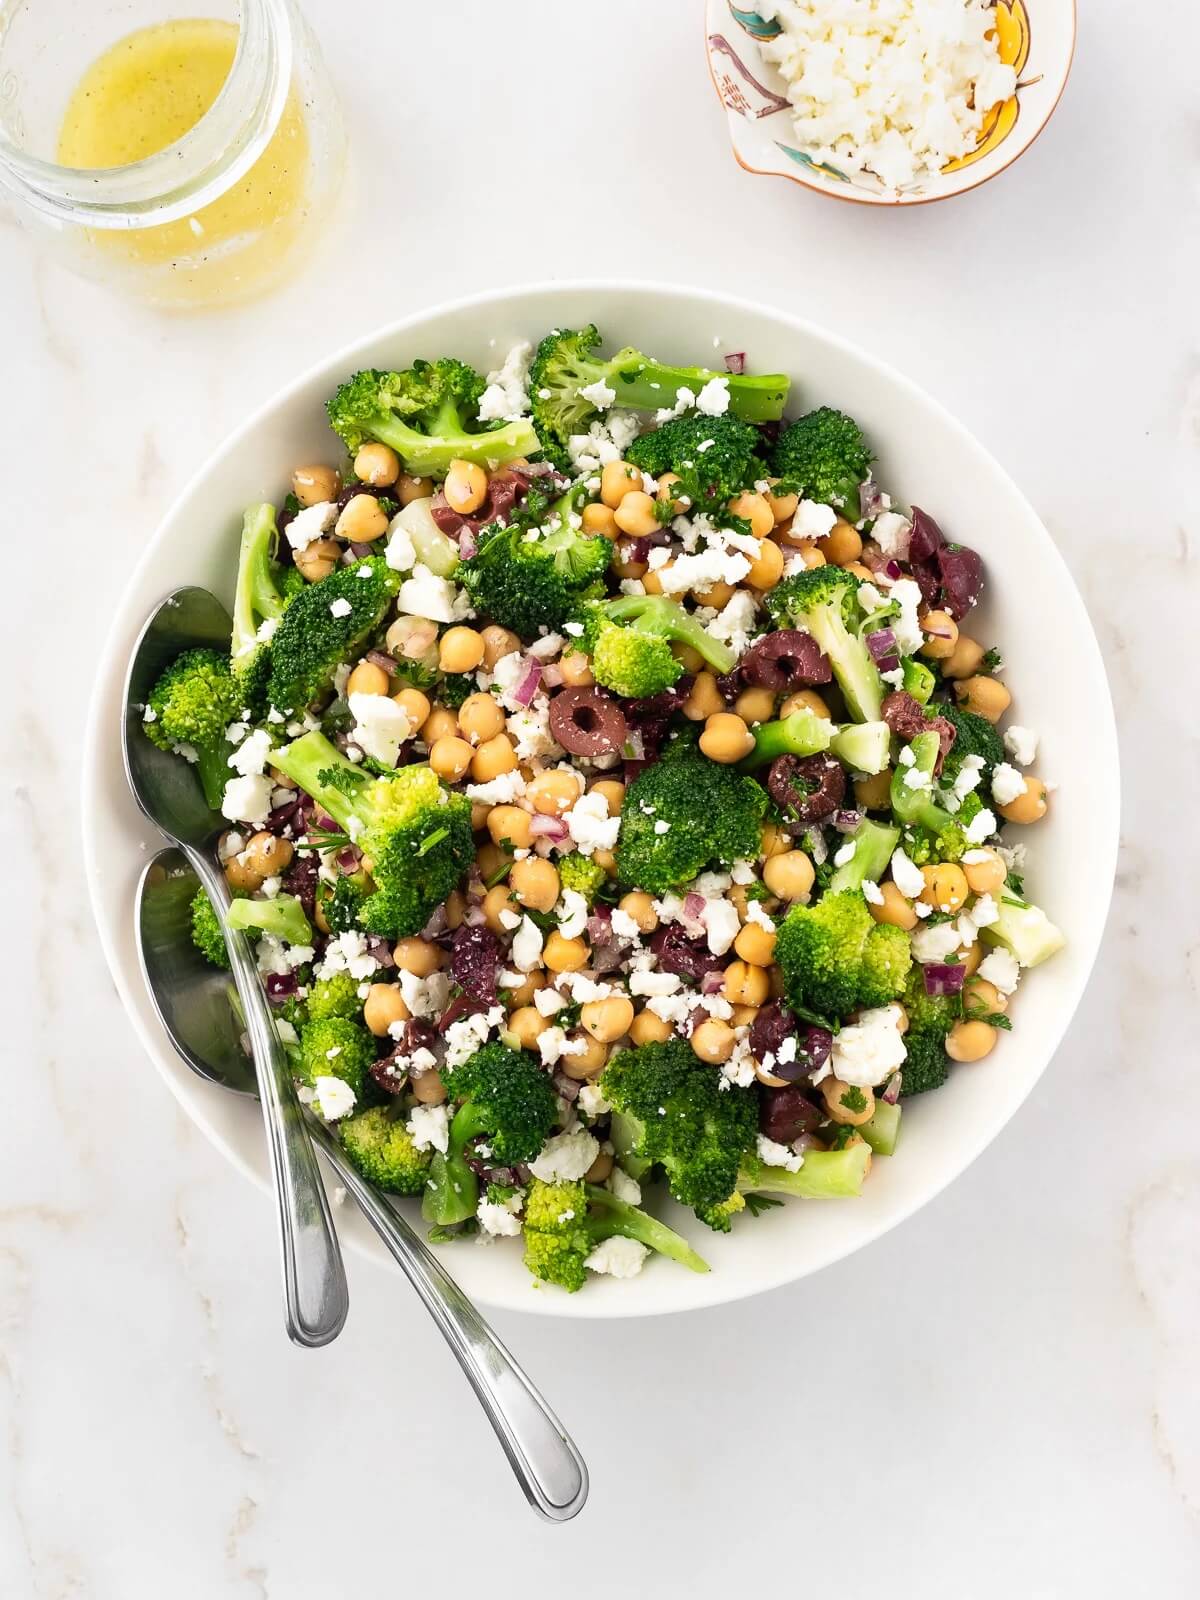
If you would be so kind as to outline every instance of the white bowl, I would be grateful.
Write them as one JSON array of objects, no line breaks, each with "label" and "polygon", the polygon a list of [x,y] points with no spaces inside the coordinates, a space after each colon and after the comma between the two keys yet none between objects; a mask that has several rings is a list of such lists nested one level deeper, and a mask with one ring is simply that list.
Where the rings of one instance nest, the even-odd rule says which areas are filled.
[{"label": "white bowl", "polygon": [[777,69],[763,58],[759,42],[780,32],[779,23],[765,21],[752,6],[731,0],[706,0],[706,53],[713,84],[725,110],[734,157],[747,172],[781,177],[829,197],[873,205],[912,205],[947,199],[974,189],[1011,166],[1038,137],[1058,105],[1071,69],[1076,37],[1076,0],[1001,0],[996,10],[1003,10],[1002,59],[1017,69],[1017,94],[988,113],[977,148],[938,172],[895,191],[869,173],[846,173],[816,162],[797,143],[785,82]]},{"label": "white bowl", "polygon": [[[444,1260],[470,1295],[493,1306],[567,1317],[619,1317],[671,1312],[730,1301],[795,1280],[858,1249],[909,1216],[968,1166],[1011,1117],[1047,1066],[1077,1006],[1100,943],[1116,858],[1118,823],[1117,747],[1110,698],[1097,641],[1068,569],[1035,513],[1003,470],[955,419],[900,375],[855,348],[784,313],[715,294],[662,286],[594,283],[499,292],[413,316],[329,357],[240,427],[201,469],[151,539],[124,595],[99,666],[83,765],[84,838],[88,880],[102,942],[122,999],[147,1051],[186,1111],[241,1172],[265,1188],[267,1169],[257,1108],[196,1078],[174,1054],[144,992],[135,952],[133,904],[137,875],[158,841],[126,792],[119,746],[120,698],[127,657],[145,617],[165,592],[182,583],[205,584],[229,600],[242,507],[281,496],[294,464],[339,456],[322,404],[342,376],[363,365],[404,365],[417,356],[457,355],[487,369],[515,340],[594,320],[614,346],[631,343],[677,363],[713,360],[714,335],[730,350],[746,350],[751,371],[781,370],[795,377],[793,411],[829,402],[859,418],[879,453],[879,477],[894,494],[929,509],[949,535],[980,549],[992,580],[971,632],[1003,646],[1018,719],[1042,733],[1041,770],[1061,783],[1048,820],[1030,832],[1029,890],[1069,936],[1067,950],[1024,980],[1014,1005],[1015,1026],[983,1064],[956,1068],[947,1086],[907,1107],[898,1155],[876,1161],[861,1199],[836,1203],[794,1202],[716,1236],[676,1209],[674,1219],[712,1264],[704,1277],[656,1260],[634,1281],[595,1280],[577,1295],[533,1287],[512,1244],[445,1246]],[[342,1237],[381,1261],[387,1258],[350,1206],[337,1215]]]}]

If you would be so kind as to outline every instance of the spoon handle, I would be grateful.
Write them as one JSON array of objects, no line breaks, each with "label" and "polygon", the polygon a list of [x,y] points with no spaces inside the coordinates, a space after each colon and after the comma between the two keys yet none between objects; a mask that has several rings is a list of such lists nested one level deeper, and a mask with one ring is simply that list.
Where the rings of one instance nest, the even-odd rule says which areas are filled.
[{"label": "spoon handle", "polygon": [[342,1329],[348,1310],[348,1289],[343,1262],[307,1123],[295,1094],[290,1067],[272,1021],[250,946],[244,934],[224,925],[229,896],[224,876],[203,853],[187,848],[188,858],[222,921],[233,976],[240,999],[256,1073],[276,1197],[284,1280],[287,1332],[295,1344],[315,1348],[331,1342]]},{"label": "spoon handle", "polygon": [[347,1161],[335,1137],[321,1124],[312,1127],[313,1136],[421,1299],[475,1391],[531,1507],[548,1522],[567,1522],[581,1511],[588,1495],[588,1476],[585,1462],[555,1414],[480,1314],[406,1220],[374,1191]]}]

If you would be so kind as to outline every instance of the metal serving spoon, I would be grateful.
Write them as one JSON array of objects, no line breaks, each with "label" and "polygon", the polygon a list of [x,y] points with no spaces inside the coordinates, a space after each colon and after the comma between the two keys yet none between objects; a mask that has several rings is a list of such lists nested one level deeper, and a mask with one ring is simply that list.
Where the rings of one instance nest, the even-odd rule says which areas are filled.
[{"label": "metal serving spoon", "polygon": [[[478,1312],[405,1220],[349,1165],[336,1138],[314,1117],[306,1117],[313,1137],[421,1298],[476,1392],[531,1506],[548,1521],[565,1522],[581,1511],[588,1493],[588,1473],[579,1452],[552,1411]],[[247,1095],[255,1092],[254,1078],[242,1048],[226,976],[199,956],[191,940],[189,907],[197,883],[180,851],[164,850],[147,865],[138,887],[137,923],[142,971],[159,1016],[181,1058],[201,1077]]]},{"label": "metal serving spoon", "polygon": [[216,839],[229,824],[208,806],[195,776],[178,756],[158,749],[142,733],[144,703],[160,673],[184,650],[202,646],[228,652],[232,621],[214,595],[202,588],[187,587],[169,594],[149,618],[131,656],[123,700],[122,741],[126,775],[135,799],[150,821],[181,849],[221,919],[252,1050],[273,1175],[283,1264],[287,1330],[294,1342],[307,1347],[324,1346],[340,1333],[348,1311],[348,1290],[343,1263],[313,1147],[296,1096],[289,1067],[273,1024],[246,935],[225,928],[225,911],[231,898],[215,852]]}]

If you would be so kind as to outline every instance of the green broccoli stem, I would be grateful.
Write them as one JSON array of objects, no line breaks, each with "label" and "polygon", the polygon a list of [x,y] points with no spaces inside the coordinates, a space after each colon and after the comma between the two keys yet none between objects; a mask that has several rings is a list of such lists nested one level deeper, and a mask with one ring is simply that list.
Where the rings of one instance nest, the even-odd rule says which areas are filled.
[{"label": "green broccoli stem", "polygon": [[[935,731],[918,735],[909,745],[914,760],[910,765],[897,764],[891,781],[890,798],[894,816],[903,824],[922,827],[939,835],[955,825],[955,818],[933,799],[930,790],[940,748],[940,737]],[[928,775],[928,783],[915,788],[905,780],[911,771]]]},{"label": "green broccoli stem", "polygon": [[827,887],[828,894],[861,888],[865,881],[877,882],[887,868],[900,838],[900,829],[864,819],[846,842],[854,841],[855,849],[851,858],[836,869]]},{"label": "green broccoli stem", "polygon": [[306,946],[312,942],[313,932],[300,900],[296,896],[281,894],[272,899],[256,900],[245,898],[234,899],[228,910],[226,919],[230,927],[243,931],[255,929],[294,945]]},{"label": "green broccoli stem", "polygon": [[667,640],[684,644],[694,649],[719,676],[733,670],[738,658],[730,647],[713,638],[698,619],[669,597],[632,595],[618,598],[604,604],[603,611],[615,623],[632,622],[639,630]]},{"label": "green broccoli stem", "polygon": [[422,1204],[422,1215],[428,1221],[440,1226],[451,1226],[466,1221],[475,1214],[479,1201],[478,1179],[466,1161],[464,1152],[472,1139],[488,1131],[486,1116],[469,1100],[457,1112],[451,1121],[446,1152],[434,1151]]},{"label": "green broccoli stem", "polygon": [[1065,947],[1066,938],[1040,907],[1019,899],[1006,889],[1001,892],[998,920],[981,930],[981,936],[988,944],[1006,949],[1022,967],[1034,967]]},{"label": "green broccoli stem", "polygon": [[871,1150],[867,1143],[856,1143],[835,1151],[810,1151],[805,1154],[803,1165],[794,1173],[782,1167],[770,1166],[751,1156],[744,1156],[739,1168],[737,1187],[739,1193],[779,1193],[807,1199],[841,1198],[859,1196],[869,1167]]},{"label": "green broccoli stem", "polygon": [[860,1126],[858,1131],[874,1153],[886,1156],[894,1154],[899,1135],[901,1116],[900,1103],[893,1104],[877,1099],[874,1113],[868,1121]]},{"label": "green broccoli stem", "polygon": [[616,1154],[617,1162],[628,1175],[637,1181],[654,1165],[652,1161],[636,1153],[642,1138],[643,1126],[640,1120],[628,1113],[615,1109],[611,1113],[610,1135]]},{"label": "green broccoli stem", "polygon": [[923,706],[927,705],[937,682],[937,677],[932,669],[914,657],[904,657],[901,663],[903,677],[902,688]]},{"label": "green broccoli stem", "polygon": [[352,837],[352,828],[365,826],[368,820],[363,800],[371,782],[370,776],[352,763],[318,730],[312,730],[283,748],[272,753],[272,763],[321,806]]},{"label": "green broccoli stem", "polygon": [[609,1190],[589,1184],[585,1188],[589,1203],[586,1231],[595,1244],[615,1235],[634,1240],[698,1273],[705,1273],[710,1270],[706,1261],[695,1252],[683,1237],[643,1210],[619,1199]]},{"label": "green broccoli stem", "polygon": [[394,449],[401,458],[407,471],[414,475],[444,478],[453,460],[460,459],[487,466],[499,466],[540,451],[541,443],[531,422],[526,418],[510,422],[501,428],[479,433],[468,433],[463,430],[457,410],[451,402],[445,402],[439,410],[436,429],[428,434],[412,427],[390,414],[378,413],[370,420],[367,431],[376,439]]},{"label": "green broccoli stem", "polygon": [[278,618],[284,610],[284,601],[274,580],[271,568],[277,547],[278,537],[275,508],[266,502],[249,507],[244,515],[234,602],[231,654],[235,664],[253,649],[260,620]]},{"label": "green broccoli stem", "polygon": [[217,745],[195,745],[196,755],[195,769],[199,778],[206,802],[215,812],[220,810],[226,784],[231,775],[227,760],[233,749],[227,741],[221,740]]},{"label": "green broccoli stem", "polygon": [[616,392],[616,404],[634,409],[653,410],[674,405],[678,388],[685,387],[696,393],[713,379],[722,379],[728,382],[731,412],[745,421],[754,422],[777,421],[782,417],[790,384],[786,375],[733,374],[700,368],[667,366],[650,360],[634,349],[625,349],[607,363],[596,363],[598,373]]},{"label": "green broccoli stem", "polygon": [[751,771],[784,755],[808,756],[829,751],[855,771],[875,775],[887,766],[891,732],[883,721],[874,721],[838,726],[806,708],[801,708],[784,718],[761,724],[754,729],[755,748],[740,765],[740,770]]}]

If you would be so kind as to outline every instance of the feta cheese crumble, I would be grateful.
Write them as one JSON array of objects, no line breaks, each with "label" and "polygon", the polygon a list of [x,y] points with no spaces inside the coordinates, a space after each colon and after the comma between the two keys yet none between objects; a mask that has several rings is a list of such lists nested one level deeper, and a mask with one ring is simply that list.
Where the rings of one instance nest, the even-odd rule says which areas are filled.
[{"label": "feta cheese crumble", "polygon": [[590,1271],[619,1278],[631,1278],[639,1274],[649,1252],[648,1247],[635,1240],[615,1234],[601,1243],[586,1258],[585,1265]]},{"label": "feta cheese crumble", "polygon": [[1019,766],[1029,766],[1036,758],[1039,740],[1038,734],[1031,729],[1018,725],[1011,725],[1003,735],[1003,746]]},{"label": "feta cheese crumble", "polygon": [[555,1135],[546,1141],[538,1157],[530,1166],[533,1176],[547,1182],[574,1182],[582,1179],[595,1160],[600,1148],[595,1136],[581,1128]]},{"label": "feta cheese crumble", "polygon": [[1025,793],[1025,779],[1019,771],[1009,763],[1003,762],[996,765],[993,771],[991,790],[992,796],[996,803],[1002,806],[1009,804]]}]

